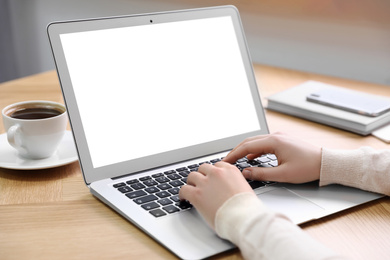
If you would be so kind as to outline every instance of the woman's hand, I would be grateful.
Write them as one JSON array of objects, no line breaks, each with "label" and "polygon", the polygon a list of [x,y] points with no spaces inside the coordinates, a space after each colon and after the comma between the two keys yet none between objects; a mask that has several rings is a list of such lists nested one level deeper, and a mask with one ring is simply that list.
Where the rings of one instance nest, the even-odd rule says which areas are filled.
[{"label": "woman's hand", "polygon": [[248,179],[257,180],[271,181],[295,183],[303,183],[316,180],[320,178],[321,158],[321,148],[291,137],[285,134],[279,133],[253,137],[245,140],[232,150],[224,159],[225,162],[233,163],[246,155],[249,159],[254,159],[264,154],[270,153],[276,155],[278,162],[278,167],[253,167],[245,169],[243,172],[244,177]]},{"label": "woman's hand", "polygon": [[214,221],[217,210],[221,207],[223,203],[236,194],[246,192],[250,192],[254,193],[252,189],[244,178],[239,170],[234,166],[225,162],[219,162],[214,165],[208,164],[203,164],[199,167],[198,172],[191,172],[188,176],[187,181],[187,185],[182,186],[179,193],[180,200],[188,200],[201,214],[209,225],[214,229]]}]

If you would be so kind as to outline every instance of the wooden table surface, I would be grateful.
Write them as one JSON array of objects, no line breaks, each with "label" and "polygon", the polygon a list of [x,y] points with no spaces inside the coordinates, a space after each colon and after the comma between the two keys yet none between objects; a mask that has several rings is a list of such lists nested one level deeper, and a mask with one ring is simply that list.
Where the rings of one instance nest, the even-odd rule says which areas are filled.
[{"label": "wooden table surface", "polygon": [[[78,161],[65,166],[42,170],[12,170],[0,168],[0,259],[85,259],[89,258],[102,259],[176,259],[176,257],[118,214],[93,197],[84,183]],[[305,231],[329,247],[355,259],[390,259],[390,199],[386,197],[300,226]],[[379,149],[390,149],[389,145],[371,136],[365,137],[312,122],[270,111],[266,111],[270,132],[283,131],[312,143],[330,148],[343,149],[353,149],[362,146],[369,146]],[[313,80],[382,95],[390,96],[390,87],[318,75],[259,65],[255,65],[255,72],[261,96],[266,104],[264,97],[309,80]],[[0,109],[11,103],[27,100],[40,99],[63,102],[56,72],[50,71],[45,73],[34,75],[0,84]],[[211,258],[214,259],[242,259],[240,252],[236,249]],[[0,118],[0,134],[4,134],[4,127]]]}]

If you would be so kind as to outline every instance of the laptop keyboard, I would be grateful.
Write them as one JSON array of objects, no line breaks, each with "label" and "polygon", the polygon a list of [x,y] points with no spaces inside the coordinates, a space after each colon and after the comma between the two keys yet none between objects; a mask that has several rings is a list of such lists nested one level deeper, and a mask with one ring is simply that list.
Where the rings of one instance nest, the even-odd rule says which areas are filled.
[{"label": "laptop keyboard", "polygon": [[[201,162],[197,164],[188,165],[188,166],[170,170],[135,179],[131,179],[126,181],[114,184],[113,187],[144,209],[155,217],[160,217],[192,208],[192,206],[189,202],[180,200],[178,194],[181,187],[186,184],[188,174],[192,171],[197,171],[199,166],[204,163],[214,164],[222,160],[224,158],[218,158],[213,160]],[[239,159],[235,164],[237,168],[241,171],[246,168],[251,167],[274,167],[278,165],[276,156],[272,154],[267,154],[250,161],[246,158]],[[274,184],[274,182],[247,180],[250,186],[254,189],[267,186]]]}]

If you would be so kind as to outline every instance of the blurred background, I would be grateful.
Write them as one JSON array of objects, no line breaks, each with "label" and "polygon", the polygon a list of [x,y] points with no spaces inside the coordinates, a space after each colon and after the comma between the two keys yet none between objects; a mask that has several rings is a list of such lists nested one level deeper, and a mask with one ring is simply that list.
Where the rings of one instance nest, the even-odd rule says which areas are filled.
[{"label": "blurred background", "polygon": [[0,0],[0,82],[55,69],[45,28],[51,21],[134,14],[230,4],[236,5],[240,13],[253,62],[263,64],[375,83],[390,85],[390,0],[238,0],[234,1],[210,0],[64,0]]}]

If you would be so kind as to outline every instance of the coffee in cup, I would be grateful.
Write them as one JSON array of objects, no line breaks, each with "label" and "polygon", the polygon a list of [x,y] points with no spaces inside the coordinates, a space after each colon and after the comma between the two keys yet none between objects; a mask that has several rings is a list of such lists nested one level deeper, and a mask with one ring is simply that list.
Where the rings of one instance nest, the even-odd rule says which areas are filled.
[{"label": "coffee in cup", "polygon": [[5,107],[2,111],[3,121],[7,135],[8,142],[18,151],[21,156],[30,159],[41,159],[49,157],[56,151],[65,133],[67,122],[67,115],[65,106],[59,103],[48,101],[36,100],[38,101],[28,101],[16,103]]}]

